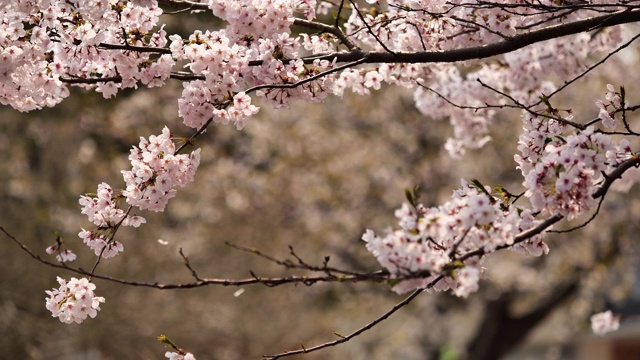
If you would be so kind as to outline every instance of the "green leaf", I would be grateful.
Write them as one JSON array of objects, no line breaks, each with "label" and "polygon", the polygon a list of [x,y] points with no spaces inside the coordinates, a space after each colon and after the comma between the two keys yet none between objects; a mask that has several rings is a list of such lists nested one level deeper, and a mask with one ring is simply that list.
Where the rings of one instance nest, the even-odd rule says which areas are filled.
[{"label": "green leaf", "polygon": [[390,280],[386,283],[392,288],[397,285],[402,281],[398,279],[393,279],[395,280]]},{"label": "green leaf", "polygon": [[439,355],[438,359],[441,360],[456,360],[459,358],[457,353],[454,347],[449,344],[444,344],[439,350]]},{"label": "green leaf", "polygon": [[484,192],[485,190],[484,185],[478,180],[474,178],[471,180],[472,185],[478,189],[479,191]]},{"label": "green leaf", "polygon": [[420,197],[420,187],[419,185],[415,185],[412,190],[407,188],[405,190],[405,196],[408,202],[415,208],[417,208],[418,204],[418,200]]},{"label": "green leaf", "polygon": [[157,339],[159,342],[167,344],[175,348],[176,346],[166,335],[162,334],[158,336]]},{"label": "green leaf", "polygon": [[543,94],[542,93],[539,97],[539,98],[548,108],[552,108],[552,107],[549,100],[547,96]]},{"label": "green leaf", "polygon": [[410,189],[406,188],[405,191],[405,196],[407,200],[411,205],[415,207],[415,200],[413,196],[413,194]]}]

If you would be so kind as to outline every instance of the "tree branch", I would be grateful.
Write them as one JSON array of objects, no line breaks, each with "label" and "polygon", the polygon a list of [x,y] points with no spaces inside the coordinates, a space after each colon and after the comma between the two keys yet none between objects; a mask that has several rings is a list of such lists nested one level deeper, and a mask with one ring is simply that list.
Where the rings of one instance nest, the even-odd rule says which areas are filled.
[{"label": "tree branch", "polygon": [[[481,59],[504,54],[541,42],[557,38],[612,26],[640,21],[640,10],[627,10],[568,23],[553,26],[513,36],[506,40],[482,46],[441,51],[399,52],[371,52],[358,49],[328,54],[317,54],[299,58],[307,64],[311,63],[316,59],[334,61],[338,63],[347,63],[344,68],[362,64],[387,63],[450,63]],[[97,47],[112,50],[121,50],[171,54],[170,50],[166,48],[144,47],[114,44],[101,44]],[[323,24],[296,19],[295,24],[307,27],[321,28],[329,32],[329,28],[333,28]],[[182,80],[189,80],[202,79],[202,75],[180,73],[182,74],[172,74],[172,78]],[[64,82],[71,83],[92,83],[105,82],[105,79],[60,79]],[[249,66],[260,66],[264,63],[260,60],[250,61]],[[266,88],[269,85],[261,85]],[[335,31],[330,32],[335,35]]]},{"label": "tree branch", "polygon": [[381,316],[369,323],[348,335],[342,336],[337,340],[325,343],[309,348],[305,348],[297,350],[294,350],[272,355],[263,355],[263,359],[273,360],[284,357],[300,354],[305,354],[329,347],[338,345],[348,341],[372,328],[384,320],[388,318],[396,312],[408,304],[426,289],[432,288],[445,276],[441,275],[435,279],[424,289],[420,289],[416,290],[406,298]]},{"label": "tree branch", "polygon": [[612,26],[640,21],[640,10],[625,10],[612,14],[594,17],[569,23],[552,26],[538,30],[513,36],[506,40],[482,46],[434,52],[397,52],[393,53],[379,52],[353,51],[326,55],[320,59],[335,59],[339,62],[346,62],[355,61],[366,57],[365,63],[449,63],[481,59],[504,54],[541,42],[557,38]]}]

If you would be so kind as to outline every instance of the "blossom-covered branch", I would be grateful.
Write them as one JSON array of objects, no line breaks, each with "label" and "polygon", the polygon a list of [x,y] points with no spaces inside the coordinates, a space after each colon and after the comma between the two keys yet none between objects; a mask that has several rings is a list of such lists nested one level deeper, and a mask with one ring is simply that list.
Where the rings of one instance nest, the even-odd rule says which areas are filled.
[{"label": "blossom-covered branch", "polygon": [[[130,168],[121,170],[124,183],[120,191],[103,181],[94,194],[82,194],[79,202],[92,227],[77,234],[98,259],[90,271],[66,264],[77,257],[59,239],[45,250],[60,262],[46,261],[0,226],[0,230],[38,262],[87,277],[56,280],[60,286],[47,292],[47,308],[64,323],[79,322],[96,315],[105,298],[95,295],[94,279],[157,289],[186,289],[212,285],[233,286],[260,284],[272,287],[292,283],[309,285],[321,282],[388,282],[396,293],[414,293],[372,323],[339,340],[307,349],[269,356],[273,358],[317,350],[342,343],[366,331],[404,306],[425,289],[447,291],[464,298],[478,289],[486,256],[504,248],[538,257],[550,251],[542,235],[561,219],[575,219],[601,208],[597,199],[604,197],[613,183],[640,166],[640,158],[629,114],[639,108],[628,106],[625,88],[608,85],[605,100],[597,100],[598,118],[589,122],[576,121],[573,110],[556,107],[550,98],[610,59],[639,38],[623,31],[623,25],[640,22],[640,6],[631,1],[558,2],[467,1],[423,2],[412,0],[365,1],[283,0],[136,1],[92,0],[88,1],[20,1],[4,4],[0,10],[0,103],[24,112],[54,106],[70,95],[69,85],[97,91],[109,99],[125,89],[164,86],[168,78],[182,81],[182,93],[177,102],[177,112],[184,125],[196,130],[188,139],[176,138],[166,126],[159,135],[143,136],[129,153]],[[137,227],[147,222],[137,211],[163,212],[178,190],[192,182],[200,165],[200,149],[182,153],[213,124],[232,125],[241,131],[262,106],[284,108],[294,101],[320,102],[330,95],[342,96],[349,91],[364,95],[391,85],[412,89],[417,108],[432,119],[449,119],[454,130],[444,147],[454,159],[489,142],[489,129],[499,109],[520,109],[523,128],[514,158],[523,178],[521,195],[516,196],[503,187],[491,188],[476,180],[464,180],[448,201],[430,208],[419,202],[417,192],[407,192],[409,202],[396,211],[399,226],[380,235],[368,229],[362,238],[383,269],[370,272],[359,272],[322,265],[312,265],[291,252],[296,261],[276,259],[258,252],[254,253],[289,270],[303,270],[311,274],[276,278],[256,276],[237,280],[202,277],[181,250],[181,258],[194,281],[171,284],[132,281],[99,274],[97,265],[125,250],[115,235],[123,225]],[[170,14],[185,17],[190,12],[207,12],[221,20],[218,28],[196,29],[185,35],[169,34],[160,20],[164,8],[178,9]],[[173,344],[167,358],[194,358]],[[633,183],[639,179],[627,175],[622,181]],[[602,53],[600,62],[593,62],[592,55]]]}]

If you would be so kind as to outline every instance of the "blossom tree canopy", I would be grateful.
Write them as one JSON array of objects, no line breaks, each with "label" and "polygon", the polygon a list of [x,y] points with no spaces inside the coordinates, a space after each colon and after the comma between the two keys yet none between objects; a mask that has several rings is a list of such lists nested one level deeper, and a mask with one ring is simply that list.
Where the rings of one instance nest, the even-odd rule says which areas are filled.
[{"label": "blossom tree canopy", "polygon": [[[79,323],[109,305],[109,297],[96,296],[94,279],[155,288],[194,288],[209,285],[233,285],[335,282],[385,282],[398,294],[411,293],[394,309],[356,332],[332,342],[266,356],[271,359],[319,350],[347,341],[379,323],[424,291],[448,291],[462,299],[479,290],[489,255],[507,249],[537,258],[554,250],[545,240],[545,233],[562,221],[578,220],[585,226],[600,212],[601,204],[614,183],[630,186],[640,178],[639,134],[634,113],[640,106],[631,104],[624,84],[608,85],[581,106],[598,111],[594,119],[577,118],[575,109],[563,108],[556,101],[573,83],[602,67],[639,37],[640,1],[575,1],[281,0],[147,0],[129,1],[107,0],[70,1],[54,0],[2,1],[0,27],[0,102],[23,113],[57,105],[71,95],[71,86],[97,92],[107,100],[127,89],[162,87],[173,80],[182,84],[182,92],[174,106],[185,128],[162,127],[157,135],[141,134],[138,145],[132,145],[121,185],[99,184],[95,193],[80,195],[81,211],[91,224],[77,233],[98,259],[91,270],[67,265],[77,257],[59,239],[46,250],[56,261],[41,258],[1,227],[2,231],[38,261],[72,272],[82,278],[57,279],[60,288],[47,291],[46,308],[64,323]],[[406,190],[407,202],[396,211],[397,224],[381,232],[366,229],[361,242],[381,266],[367,273],[328,265],[312,265],[298,258],[298,263],[277,260],[253,251],[287,268],[307,269],[316,275],[275,278],[211,279],[200,277],[182,252],[183,262],[193,275],[193,282],[174,284],[142,283],[105,276],[96,271],[102,261],[119,255],[127,245],[116,239],[121,227],[145,225],[144,211],[160,212],[196,178],[203,151],[196,147],[202,134],[216,126],[232,125],[241,132],[262,108],[286,108],[295,102],[318,102],[350,92],[367,96],[394,86],[412,90],[416,108],[431,120],[448,119],[453,130],[444,147],[454,161],[488,143],[490,130],[503,110],[519,110],[522,131],[513,143],[518,152],[495,161],[514,161],[522,176],[522,194],[484,184],[468,174],[444,204],[429,206],[420,202],[418,189]],[[208,28],[195,29],[189,34],[171,33],[163,18],[186,17],[204,12],[218,19]],[[602,333],[618,328],[618,319],[608,312],[593,317],[593,330]],[[160,340],[172,348],[165,356],[171,359],[195,359],[163,335]],[[186,138],[175,135],[190,131]]]}]

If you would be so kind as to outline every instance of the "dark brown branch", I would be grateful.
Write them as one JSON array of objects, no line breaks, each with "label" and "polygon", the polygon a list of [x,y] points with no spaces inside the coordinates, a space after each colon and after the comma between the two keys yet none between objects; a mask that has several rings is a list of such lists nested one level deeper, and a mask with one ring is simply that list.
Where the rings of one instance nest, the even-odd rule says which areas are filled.
[{"label": "dark brown branch", "polygon": [[584,227],[591,223],[599,214],[601,207],[602,203],[604,202],[605,196],[602,196],[599,201],[596,209],[594,213],[585,221],[580,224],[570,228],[561,230],[550,230],[547,232],[552,233],[565,233],[572,232],[579,229]]},{"label": "dark brown branch", "polygon": [[[86,84],[90,85],[95,84],[110,82],[119,83],[123,81],[122,76],[110,76],[112,77],[96,78],[88,78],[74,77],[60,78],[61,82],[69,84]],[[169,76],[169,78],[182,81],[205,80],[205,76],[191,73],[181,72],[172,72]]]},{"label": "dark brown branch", "polygon": [[319,272],[323,272],[327,274],[359,275],[360,273],[328,266],[329,257],[327,255],[325,258],[322,266],[312,265],[305,261],[295,253],[292,246],[289,246],[290,254],[296,259],[297,263],[295,263],[288,259],[284,260],[278,259],[273,256],[264,253],[254,247],[249,248],[228,242],[225,242],[226,245],[238,250],[260,257],[287,269],[298,269]]},{"label": "dark brown branch", "polygon": [[485,103],[485,105],[481,106],[473,106],[463,105],[455,103],[448,98],[432,88],[425,85],[420,82],[417,82],[417,85],[433,93],[447,103],[452,106],[459,109],[476,111],[494,108],[501,109],[507,108],[522,109],[522,107],[517,105],[503,104],[498,105]]},{"label": "dark brown branch", "polygon": [[95,78],[85,78],[75,77],[65,78],[61,77],[60,80],[61,82],[69,84],[86,84],[90,85],[109,82],[119,83],[123,80],[121,76],[111,76],[113,77]]},{"label": "dark brown branch", "polygon": [[[496,247],[494,251],[500,250],[511,247],[516,244],[523,242],[543,232],[554,224],[565,218],[561,215],[555,214],[542,222],[535,227],[520,233],[514,239],[513,244],[507,244],[501,245]],[[485,255],[489,252],[482,248],[483,249],[479,249],[471,251],[458,258],[461,261],[474,257],[480,257]]]},{"label": "dark brown branch", "polygon": [[636,154],[636,155],[620,164],[617,168],[608,175],[605,181],[596,192],[593,193],[593,198],[598,198],[605,195],[612,184],[616,180],[622,177],[623,174],[629,169],[633,167],[640,167],[640,155]]},{"label": "dark brown branch", "polygon": [[[541,42],[557,38],[612,26],[640,21],[640,10],[626,10],[611,14],[594,17],[569,23],[552,26],[538,30],[513,36],[506,40],[482,46],[449,50],[437,52],[370,52],[357,49],[352,51],[315,55],[300,58],[306,63],[311,63],[316,59],[333,61],[335,59],[337,63],[347,63],[344,68],[362,64],[387,63],[449,63],[481,59],[504,54]],[[102,44],[98,46],[105,49],[134,51],[170,54],[170,50],[166,48],[146,47],[112,44]],[[195,74],[182,74],[172,74],[172,79],[187,80],[201,79],[202,76]],[[69,83],[94,83],[105,82],[105,79],[64,79],[63,81]],[[302,26],[324,28],[322,23],[309,22],[297,19],[294,23]],[[250,66],[262,66],[262,60],[250,61]],[[269,87],[265,84],[263,88]],[[166,3],[173,3],[171,0]]]},{"label": "dark brown branch", "polygon": [[362,63],[366,62],[366,57],[359,60],[339,66],[332,68],[317,74],[294,83],[286,84],[265,84],[252,87],[244,91],[247,94],[260,90],[265,89],[280,89],[295,88],[315,80],[319,79],[328,75],[354,66]]},{"label": "dark brown branch", "polygon": [[195,270],[191,265],[189,261],[188,256],[185,255],[182,248],[179,248],[179,253],[183,260],[183,263],[191,273],[193,278],[197,281],[203,281],[203,279],[199,276]]},{"label": "dark brown branch", "polygon": [[171,50],[167,48],[154,47],[144,46],[136,46],[130,45],[114,44],[100,43],[97,47],[102,49],[113,50],[134,51],[132,52],[147,53],[168,54],[172,54]]},{"label": "dark brown branch", "polygon": [[[605,63],[611,57],[630,45],[640,37],[640,33],[634,36],[628,41],[609,53],[602,59],[589,67],[584,71],[569,81],[565,81],[563,85],[548,95],[546,95],[546,98],[549,99],[560,92],[573,83],[586,75],[599,66]],[[532,105],[532,107],[540,104],[541,102],[540,100],[537,104]]]},{"label": "dark brown branch", "polygon": [[209,10],[207,3],[201,3],[184,0],[158,0],[158,3],[160,6],[185,7],[181,10]]},{"label": "dark brown branch", "polygon": [[488,302],[481,325],[474,340],[469,344],[467,352],[470,360],[483,360],[498,359],[520,344],[525,337],[556,308],[577,292],[579,280],[575,277],[565,284],[559,285],[555,288],[550,295],[531,311],[523,315],[516,317],[511,314],[511,294],[506,294],[499,298]]},{"label": "dark brown branch", "polygon": [[321,23],[298,18],[293,21],[295,26],[303,27],[309,29],[316,30],[336,36],[349,50],[354,50],[359,49],[342,31],[339,27],[336,27]]},{"label": "dark brown branch", "polygon": [[284,357],[300,354],[304,354],[330,347],[335,346],[348,341],[372,328],[384,320],[388,318],[396,312],[408,304],[426,289],[431,288],[444,277],[441,275],[435,279],[424,289],[420,289],[416,290],[410,295],[381,316],[350,334],[345,336],[340,336],[340,338],[334,341],[324,343],[313,347],[294,350],[272,355],[263,355],[263,359],[273,360]]},{"label": "dark brown branch", "polygon": [[640,21],[640,9],[630,11],[624,11],[608,15],[599,16],[564,24],[549,27],[534,31],[513,36],[506,40],[482,46],[434,52],[397,52],[393,54],[386,52],[377,52],[355,51],[326,55],[324,59],[331,59],[336,58],[338,62],[346,62],[358,60],[366,57],[366,63],[449,63],[486,58],[504,54],[541,42],[570,35],[612,26]]},{"label": "dark brown branch", "polygon": [[[93,274],[81,268],[74,268],[62,263],[56,263],[46,260],[32,252],[27,246],[18,240],[0,226],[0,231],[12,240],[31,257],[41,263],[52,267],[67,270],[78,274],[126,285],[154,288],[163,290],[170,289],[186,289],[211,285],[236,286],[255,284],[262,284],[268,286],[276,286],[293,283],[302,283],[306,285],[310,285],[320,282],[360,282],[365,281],[384,282],[392,280],[403,280],[415,278],[425,278],[436,274],[428,272],[417,272],[398,277],[392,277],[385,269],[368,273],[344,272],[337,275],[327,273],[327,269],[323,267],[305,269],[320,272],[326,272],[321,276],[291,276],[279,278],[269,278],[254,276],[248,279],[231,280],[227,279],[203,278],[199,281],[179,284],[167,284],[131,281],[98,274]],[[618,166],[614,171],[609,174],[600,188],[591,196],[598,198],[605,195],[613,182],[621,177],[624,172],[631,168],[640,166],[640,156],[636,155]],[[527,240],[543,232],[554,224],[563,219],[563,215],[555,214],[534,227],[522,232],[515,237],[512,245],[500,245],[494,251],[504,249]],[[477,249],[460,256],[457,261],[463,261],[472,257],[481,257],[488,253],[483,249]],[[444,276],[454,268],[454,263],[444,266],[444,272],[438,276]]]}]

